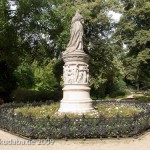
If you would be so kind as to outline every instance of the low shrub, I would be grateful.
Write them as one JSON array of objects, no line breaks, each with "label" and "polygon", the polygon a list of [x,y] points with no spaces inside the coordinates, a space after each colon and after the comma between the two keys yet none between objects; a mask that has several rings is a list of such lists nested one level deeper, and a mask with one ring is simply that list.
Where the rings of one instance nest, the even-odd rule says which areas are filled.
[{"label": "low shrub", "polygon": [[150,89],[149,89],[146,94],[148,96],[150,96]]},{"label": "low shrub", "polygon": [[138,102],[150,102],[150,96],[134,96],[134,99]]},{"label": "low shrub", "polygon": [[92,84],[91,89],[91,95],[92,99],[96,99],[94,100],[101,99],[106,99],[107,97],[112,98],[121,97],[125,97],[128,93],[129,95],[129,93],[127,89],[126,83],[124,82],[122,78],[118,77],[117,79],[117,77],[112,80],[108,81],[105,83],[101,85],[97,85],[99,86],[95,88]]},{"label": "low shrub", "polygon": [[115,78],[113,82],[108,83],[107,94],[109,97],[114,98],[120,96],[125,96],[127,93],[127,87],[125,82],[120,78]]},{"label": "low shrub", "polygon": [[15,102],[17,103],[21,102],[25,103],[30,102],[30,103],[35,101],[36,102],[44,101],[49,100],[58,101],[62,99],[62,92],[61,90],[53,91],[38,91],[23,89],[18,89],[14,91],[13,91],[11,95],[11,97],[14,103]]}]

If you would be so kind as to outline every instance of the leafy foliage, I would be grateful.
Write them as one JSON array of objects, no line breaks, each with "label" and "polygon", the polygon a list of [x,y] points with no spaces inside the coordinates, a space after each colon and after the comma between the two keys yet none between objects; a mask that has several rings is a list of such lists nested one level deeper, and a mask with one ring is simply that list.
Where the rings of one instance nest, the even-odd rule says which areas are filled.
[{"label": "leafy foliage", "polygon": [[56,101],[60,101],[62,98],[62,91],[60,90],[61,91],[55,90],[56,91],[43,90],[37,91],[33,90],[21,89],[17,89],[13,91],[11,95],[11,99],[12,97],[13,102],[18,103],[26,103],[31,102],[29,103],[39,102],[41,101],[46,102],[48,100]]},{"label": "leafy foliage", "polygon": [[19,58],[18,55],[20,54],[18,42],[17,37],[17,32],[12,22],[11,10],[9,4],[6,0],[1,0],[0,3],[0,75],[0,97],[4,98],[6,102],[7,100],[8,102],[10,93],[16,86],[16,80],[13,73],[17,66],[19,62]]},{"label": "leafy foliage", "polygon": [[146,103],[144,102],[149,103],[150,101],[150,96],[134,96],[135,100],[140,103],[143,102],[141,103]]},{"label": "leafy foliage", "polygon": [[121,96],[125,96],[127,94],[127,90],[125,89],[127,89],[126,84],[121,78],[115,78],[112,83],[109,83],[108,86],[108,90],[107,88],[109,96],[112,97],[117,97],[118,95]]},{"label": "leafy foliage", "polygon": [[55,63],[55,60],[52,60],[48,62],[41,65],[38,64],[38,62],[34,61],[31,67],[32,67],[33,72],[34,76],[34,84],[33,89],[38,90],[49,90],[53,91],[54,87],[57,87],[57,84],[56,79],[53,72],[53,67]]},{"label": "leafy foliage", "polygon": [[31,65],[29,67],[28,61],[27,63],[24,59],[24,61],[22,61],[20,65],[16,68],[14,75],[16,76],[18,86],[17,84],[17,86],[21,88],[31,89],[34,85],[34,73],[33,73]]},{"label": "leafy foliage", "polygon": [[137,82],[142,81],[148,84],[150,80],[150,67],[149,69],[150,63],[150,33],[149,29],[150,25],[150,4],[149,0],[131,0],[129,1],[123,0],[121,1],[122,7],[122,17],[117,27],[117,31],[116,33],[118,42],[126,44],[127,46],[128,51],[124,62],[124,65],[127,71],[126,74],[126,78],[129,79],[135,80]]},{"label": "leafy foliage", "polygon": [[56,88],[59,87],[53,72],[55,64],[57,63],[57,60],[55,59],[51,60],[46,60],[41,64],[39,64],[36,60],[29,66],[28,62],[24,61],[22,63],[15,71],[15,74],[17,78],[18,84],[18,85],[20,88],[24,88],[36,90],[48,90],[53,91],[55,87]]},{"label": "leafy foliage", "polygon": [[[114,25],[111,20],[107,14],[110,6],[110,2],[101,1],[97,0],[93,1],[72,1],[68,0],[64,2],[65,1],[56,1],[58,2],[52,0],[46,1],[40,3],[29,0],[27,4],[25,0],[23,1],[18,1],[17,4],[18,8],[17,8],[14,22],[16,26],[19,30],[19,34],[23,49],[25,46],[28,51],[29,49],[29,55],[34,62],[35,58],[41,65],[43,67],[47,58],[51,58],[56,57],[56,58],[61,57],[62,53],[65,49],[70,37],[70,27],[71,19],[75,13],[76,10],[79,9],[84,17],[85,19],[85,23],[84,30],[85,34],[84,41],[84,48],[85,52],[91,56],[90,73],[91,78],[90,83],[93,93],[101,93],[100,90],[104,88],[104,91],[101,97],[105,96],[107,92],[107,83],[113,82],[114,78],[121,75],[120,68],[122,68],[122,64],[117,61],[118,59],[115,55],[117,52],[116,48],[111,43],[108,37],[113,31],[112,29]],[[60,69],[63,65],[62,61],[58,58],[58,63],[54,67],[53,71],[57,81],[59,87],[61,84],[62,69]],[[40,80],[44,83],[35,83],[40,87],[44,86],[48,87],[49,82],[44,82],[45,76],[38,74],[34,75],[34,76],[38,75],[39,77],[35,78],[36,82]],[[38,69],[36,70],[40,70],[39,66],[32,67]]]},{"label": "leafy foliage", "polygon": [[[83,1],[61,0],[56,1],[54,0],[41,1],[29,0],[14,0],[13,2],[17,8],[13,10],[8,0],[1,0],[0,5],[0,64],[1,68],[0,86],[0,90],[11,92],[12,88],[18,87],[23,88],[41,90],[56,90],[62,86],[62,69],[63,63],[62,58],[62,52],[65,51],[70,35],[70,29],[71,19],[78,8],[85,19],[84,32],[84,50],[91,58],[89,66],[90,70],[90,79],[91,93],[92,97],[96,98],[104,97],[111,94],[113,97],[119,94],[123,95],[126,87],[123,80],[134,80],[138,83],[142,81],[149,85],[150,67],[149,32],[149,0],[129,0],[131,1],[123,0],[106,0],[108,1],[98,0]],[[118,25],[116,24],[108,14],[109,10],[122,13],[122,17]],[[127,45],[127,49],[122,48],[125,43]],[[115,31],[116,32],[112,38],[111,37]]]}]

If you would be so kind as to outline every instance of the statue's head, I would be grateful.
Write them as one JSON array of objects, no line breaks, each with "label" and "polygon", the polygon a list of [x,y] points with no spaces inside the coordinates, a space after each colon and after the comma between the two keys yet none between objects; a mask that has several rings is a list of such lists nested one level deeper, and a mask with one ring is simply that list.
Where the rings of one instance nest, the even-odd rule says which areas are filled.
[{"label": "statue's head", "polygon": [[75,15],[72,19],[72,24],[76,22],[77,21],[81,21],[79,22],[84,23],[84,19],[82,15],[80,14],[79,10],[77,10]]}]

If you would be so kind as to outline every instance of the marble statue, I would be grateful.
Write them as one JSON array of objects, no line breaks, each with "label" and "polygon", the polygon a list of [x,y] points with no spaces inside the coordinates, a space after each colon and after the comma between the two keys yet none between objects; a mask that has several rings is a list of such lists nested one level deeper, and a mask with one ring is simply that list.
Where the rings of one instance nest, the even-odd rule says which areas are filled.
[{"label": "marble statue", "polygon": [[89,60],[89,56],[84,52],[83,47],[83,26],[84,20],[82,15],[81,15],[78,10],[75,15],[72,19],[71,26],[71,36],[65,52],[64,52],[62,57],[65,64],[64,63],[63,70],[63,78],[64,82],[63,93],[63,99],[61,100],[60,107],[58,111],[60,113],[82,113],[94,111],[92,98],[91,100],[90,95],[90,88],[88,83],[89,81],[89,64],[88,66]]},{"label": "marble statue", "polygon": [[66,51],[65,50],[64,55],[74,52],[78,51],[79,52],[83,52],[83,25],[81,24],[84,24],[84,20],[82,15],[81,15],[78,10],[75,15],[72,19],[71,26],[71,35],[69,43],[68,43]]}]

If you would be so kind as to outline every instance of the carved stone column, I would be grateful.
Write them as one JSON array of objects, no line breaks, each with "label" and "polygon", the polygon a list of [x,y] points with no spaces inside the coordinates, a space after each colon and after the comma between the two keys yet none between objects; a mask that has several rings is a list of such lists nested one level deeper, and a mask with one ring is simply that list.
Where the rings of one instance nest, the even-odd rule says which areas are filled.
[{"label": "carved stone column", "polygon": [[90,97],[90,88],[88,84],[89,76],[89,72],[88,65],[89,57],[88,55],[84,53],[74,52],[63,57],[65,64],[63,68],[63,75],[64,83],[63,94],[63,98],[61,101],[59,112],[70,112],[74,113],[79,112],[89,112],[93,110],[92,103],[92,101]]}]

